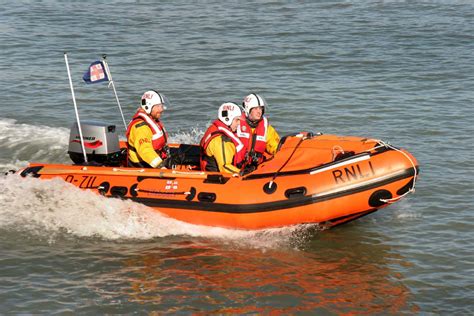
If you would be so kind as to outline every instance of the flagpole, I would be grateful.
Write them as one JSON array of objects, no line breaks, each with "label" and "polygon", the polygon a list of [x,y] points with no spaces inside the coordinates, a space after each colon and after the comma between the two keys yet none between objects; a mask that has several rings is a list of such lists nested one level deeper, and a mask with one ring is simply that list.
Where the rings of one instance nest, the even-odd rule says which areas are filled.
[{"label": "flagpole", "polygon": [[72,95],[77,122],[79,132],[80,140],[84,157],[84,162],[86,163],[88,162],[85,148],[84,143],[81,126],[79,116],[73,85],[68,61],[67,52],[64,52],[64,56],[67,69],[68,76]]},{"label": "flagpole", "polygon": [[125,130],[127,130],[127,126],[122,110],[119,100],[116,90],[108,64],[106,60],[106,56],[104,53],[102,57],[103,58],[103,62],[106,69],[105,69],[109,79],[109,86],[110,84],[113,88],[114,93],[116,98],[117,103],[122,117]]}]

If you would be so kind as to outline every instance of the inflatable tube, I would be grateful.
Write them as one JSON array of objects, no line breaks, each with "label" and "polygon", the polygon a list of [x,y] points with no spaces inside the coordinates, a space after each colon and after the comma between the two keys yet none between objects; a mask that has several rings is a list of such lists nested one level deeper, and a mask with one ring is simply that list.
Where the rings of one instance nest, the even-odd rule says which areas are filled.
[{"label": "inflatable tube", "polygon": [[105,196],[129,199],[147,206],[178,220],[194,224],[241,229],[259,229],[309,223],[330,227],[342,224],[373,212],[398,200],[413,190],[418,173],[418,163],[410,153],[379,141],[356,137],[329,135],[313,136],[310,132],[283,137],[276,155],[267,160],[256,170],[244,176],[200,171],[196,159],[197,145],[177,144],[170,146],[179,158],[175,169],[141,169],[118,166],[113,167],[33,163],[18,172],[21,176],[33,176],[42,179],[61,178],[81,189],[94,191]]}]

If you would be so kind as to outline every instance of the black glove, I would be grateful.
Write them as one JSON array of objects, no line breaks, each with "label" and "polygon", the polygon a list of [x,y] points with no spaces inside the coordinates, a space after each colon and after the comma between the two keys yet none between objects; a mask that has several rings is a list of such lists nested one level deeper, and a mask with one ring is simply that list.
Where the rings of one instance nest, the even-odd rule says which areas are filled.
[{"label": "black glove", "polygon": [[240,175],[242,176],[250,173],[254,171],[255,169],[256,171],[256,166],[252,164],[248,165],[247,165],[240,171]]},{"label": "black glove", "polygon": [[250,164],[254,165],[258,165],[259,160],[259,156],[258,153],[252,152],[250,155]]},{"label": "black glove", "polygon": [[173,163],[171,158],[165,158],[158,166],[158,168],[163,168],[172,169],[172,167]]}]

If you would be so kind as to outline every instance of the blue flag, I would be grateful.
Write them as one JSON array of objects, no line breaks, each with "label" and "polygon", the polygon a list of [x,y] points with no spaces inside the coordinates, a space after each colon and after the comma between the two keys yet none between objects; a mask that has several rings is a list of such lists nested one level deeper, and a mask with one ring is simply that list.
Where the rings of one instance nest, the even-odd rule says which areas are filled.
[{"label": "blue flag", "polygon": [[109,81],[108,75],[106,71],[105,67],[102,61],[95,61],[90,65],[88,69],[85,73],[83,77],[83,79],[87,84],[98,83],[104,81]]}]

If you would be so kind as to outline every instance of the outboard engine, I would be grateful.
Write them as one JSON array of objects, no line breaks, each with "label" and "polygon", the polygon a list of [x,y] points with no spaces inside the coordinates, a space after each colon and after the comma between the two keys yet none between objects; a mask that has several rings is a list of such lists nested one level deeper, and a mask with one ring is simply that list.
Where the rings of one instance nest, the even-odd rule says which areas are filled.
[{"label": "outboard engine", "polygon": [[[119,144],[119,139],[115,125],[110,125],[98,122],[87,121],[81,123],[81,126],[85,150],[87,156],[88,164],[99,165],[117,166],[121,163],[123,154]],[[76,164],[84,164],[84,157],[77,122],[72,125],[70,133],[68,153],[72,161]]]}]

